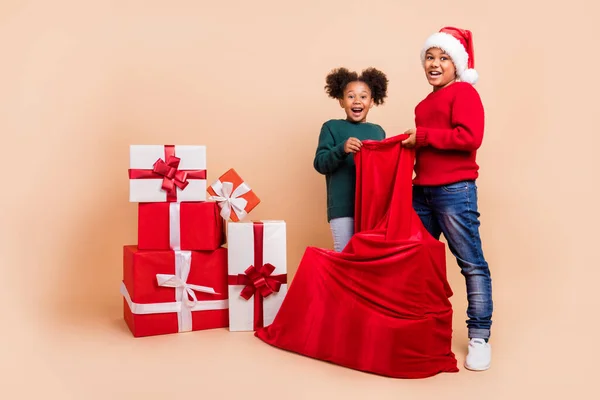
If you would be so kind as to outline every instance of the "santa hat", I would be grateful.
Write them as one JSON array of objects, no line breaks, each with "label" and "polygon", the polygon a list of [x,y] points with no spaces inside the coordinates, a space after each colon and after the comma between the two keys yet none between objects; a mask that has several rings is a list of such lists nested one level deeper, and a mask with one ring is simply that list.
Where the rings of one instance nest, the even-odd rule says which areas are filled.
[{"label": "santa hat", "polygon": [[438,32],[431,35],[426,41],[421,51],[421,61],[424,65],[426,52],[431,48],[439,48],[451,57],[456,69],[458,80],[474,85],[478,79],[478,74],[474,67],[474,55],[472,33],[468,30],[460,29],[453,27],[444,27]]}]

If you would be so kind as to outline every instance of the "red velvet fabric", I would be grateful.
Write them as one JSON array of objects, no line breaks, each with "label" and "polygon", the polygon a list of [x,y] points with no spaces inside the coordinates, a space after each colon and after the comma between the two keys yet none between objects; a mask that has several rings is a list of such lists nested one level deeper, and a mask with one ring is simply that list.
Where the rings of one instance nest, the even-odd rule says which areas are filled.
[{"label": "red velvet fabric", "polygon": [[256,331],[256,336],[271,345],[307,356],[363,371],[398,378],[424,378],[443,372],[458,372],[457,361],[451,349],[452,329],[452,308],[449,299],[452,293],[446,278],[445,245],[428,234],[412,207],[412,174],[414,162],[414,151],[403,148],[400,143],[407,136],[401,135],[380,142],[366,141],[355,157],[357,172],[356,210],[355,219],[356,233],[342,253],[313,247],[307,248],[285,299],[273,323],[269,326]]}]

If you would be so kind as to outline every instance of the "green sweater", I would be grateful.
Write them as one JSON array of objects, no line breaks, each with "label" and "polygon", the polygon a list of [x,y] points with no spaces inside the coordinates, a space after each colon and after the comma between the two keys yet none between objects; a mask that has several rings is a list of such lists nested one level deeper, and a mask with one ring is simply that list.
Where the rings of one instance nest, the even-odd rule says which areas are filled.
[{"label": "green sweater", "polygon": [[356,123],[341,119],[327,121],[322,126],[313,165],[318,172],[326,176],[327,196],[327,217],[328,223],[332,218],[353,217],[355,200],[356,172],[353,154],[344,153],[344,144],[348,138],[354,137],[360,140],[381,140],[385,139],[385,133],[380,125],[369,123]]}]

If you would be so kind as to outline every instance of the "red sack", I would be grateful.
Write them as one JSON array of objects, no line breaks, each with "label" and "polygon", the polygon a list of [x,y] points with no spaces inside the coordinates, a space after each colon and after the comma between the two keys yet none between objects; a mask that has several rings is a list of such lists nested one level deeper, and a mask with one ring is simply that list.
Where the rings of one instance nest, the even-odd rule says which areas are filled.
[{"label": "red sack", "polygon": [[445,245],[429,235],[412,206],[412,175],[414,160],[414,151],[402,147],[400,142],[408,136],[402,135],[379,141],[365,141],[355,158],[357,172],[355,225],[356,233],[341,254],[327,249],[308,247],[279,312],[270,326],[257,330],[255,335],[268,344],[307,356],[359,370],[397,378],[424,378],[443,372],[458,372],[457,361],[451,349],[452,329],[452,308],[449,298],[452,294],[446,278]]}]

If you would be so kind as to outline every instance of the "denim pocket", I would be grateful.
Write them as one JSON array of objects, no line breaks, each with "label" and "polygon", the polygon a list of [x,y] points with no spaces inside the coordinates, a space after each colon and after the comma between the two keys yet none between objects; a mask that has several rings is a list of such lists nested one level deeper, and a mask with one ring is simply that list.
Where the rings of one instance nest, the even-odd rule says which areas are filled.
[{"label": "denim pocket", "polygon": [[456,193],[465,192],[469,190],[469,185],[467,181],[461,181],[463,182],[458,182],[442,186],[443,190],[449,193]]}]

